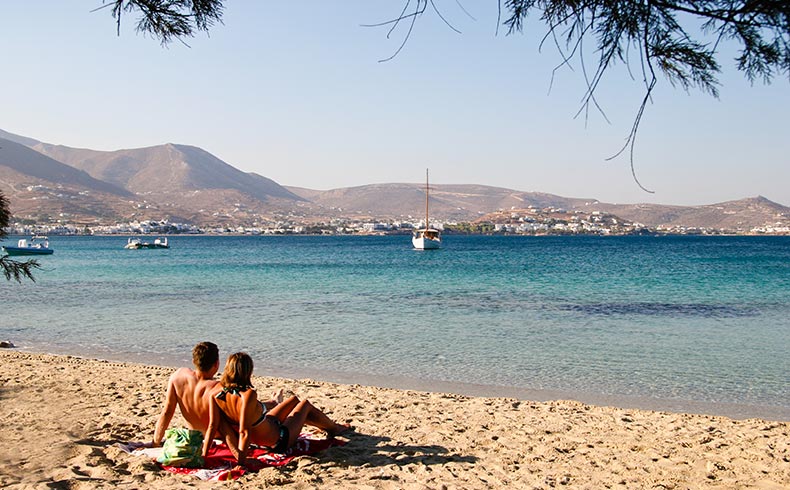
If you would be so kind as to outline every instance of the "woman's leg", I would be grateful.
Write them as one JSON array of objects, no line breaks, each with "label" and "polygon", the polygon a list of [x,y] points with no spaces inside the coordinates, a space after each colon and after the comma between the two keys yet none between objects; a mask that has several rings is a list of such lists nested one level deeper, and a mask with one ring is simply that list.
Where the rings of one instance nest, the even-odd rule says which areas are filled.
[{"label": "woman's leg", "polygon": [[303,401],[310,407],[306,420],[306,423],[314,426],[327,432],[331,436],[337,435],[348,430],[351,426],[338,424],[330,419],[327,415],[310,403],[308,400]]},{"label": "woman's leg", "polygon": [[[299,403],[299,399],[295,396],[291,396],[267,412],[265,421],[255,426],[250,428],[250,439],[253,443],[264,446],[272,447],[277,443],[279,435],[278,430],[279,425],[284,423],[284,422]],[[277,424],[272,424],[269,419],[277,420]]]},{"label": "woman's leg", "polygon": [[308,417],[310,410],[313,407],[305,400],[298,403],[294,409],[282,424],[288,429],[288,439],[287,448],[291,447],[295,444]]},{"label": "woman's leg", "polygon": [[347,425],[338,424],[333,421],[325,414],[305,399],[297,404],[295,408],[283,423],[289,430],[289,436],[288,447],[291,447],[296,441],[301,432],[302,427],[307,423],[327,432],[329,436],[334,436],[353,429],[351,426]]},{"label": "woman's leg", "polygon": [[275,418],[282,424],[295,408],[299,402],[299,399],[295,396],[291,396],[267,412],[267,415],[271,416]]},{"label": "woman's leg", "polygon": [[[289,433],[288,448],[294,445],[301,432],[302,427],[307,423],[327,432],[329,436],[335,436],[353,429],[350,425],[344,424],[338,424],[333,421],[325,414],[306,400],[301,401],[295,396],[291,396],[269,411],[267,415],[275,418],[283,425],[288,428]],[[270,442],[263,442],[264,446]],[[265,430],[262,425],[260,430]]]},{"label": "woman's leg", "polygon": [[[309,402],[305,400],[306,404],[304,409],[307,414],[305,419],[302,424],[306,423],[326,431],[332,435],[336,435],[341,432],[348,430],[349,426],[337,424],[330,419],[321,411]],[[294,411],[300,402],[297,396],[291,396],[266,413],[278,419],[283,424],[289,416],[293,415]]]}]

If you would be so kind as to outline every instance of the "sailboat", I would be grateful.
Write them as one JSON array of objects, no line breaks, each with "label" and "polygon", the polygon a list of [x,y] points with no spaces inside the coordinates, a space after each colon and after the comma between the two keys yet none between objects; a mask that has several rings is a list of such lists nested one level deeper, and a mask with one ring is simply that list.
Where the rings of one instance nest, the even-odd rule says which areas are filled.
[{"label": "sailboat", "polygon": [[441,238],[439,230],[430,227],[429,220],[429,196],[428,173],[428,169],[426,169],[425,204],[425,227],[414,231],[412,239],[412,243],[415,249],[421,250],[438,249],[441,247]]}]

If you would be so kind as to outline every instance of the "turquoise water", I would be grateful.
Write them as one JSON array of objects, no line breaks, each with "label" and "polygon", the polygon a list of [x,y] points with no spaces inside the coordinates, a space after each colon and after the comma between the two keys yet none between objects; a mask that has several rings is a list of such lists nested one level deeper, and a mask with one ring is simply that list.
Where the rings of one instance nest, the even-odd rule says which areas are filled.
[{"label": "turquoise water", "polygon": [[223,355],[241,349],[253,355],[258,375],[292,376],[405,387],[439,386],[461,391],[556,396],[656,408],[720,407],[723,414],[790,417],[790,237],[526,237],[446,236],[443,251],[412,251],[409,237],[218,237],[170,236],[171,250],[123,250],[126,237],[51,237],[54,256],[41,258],[36,283],[0,283],[3,311],[0,336],[25,349],[173,365],[188,362],[191,346],[202,339],[217,342]]}]

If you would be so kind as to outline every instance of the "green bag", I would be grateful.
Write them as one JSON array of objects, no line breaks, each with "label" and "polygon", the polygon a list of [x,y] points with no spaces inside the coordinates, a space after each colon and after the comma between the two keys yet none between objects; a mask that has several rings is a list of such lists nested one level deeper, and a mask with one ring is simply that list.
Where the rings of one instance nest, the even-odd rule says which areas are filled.
[{"label": "green bag", "polygon": [[203,466],[204,461],[201,455],[203,442],[203,435],[201,431],[184,428],[172,428],[166,430],[162,454],[157,458],[157,462],[169,466],[194,468]]}]

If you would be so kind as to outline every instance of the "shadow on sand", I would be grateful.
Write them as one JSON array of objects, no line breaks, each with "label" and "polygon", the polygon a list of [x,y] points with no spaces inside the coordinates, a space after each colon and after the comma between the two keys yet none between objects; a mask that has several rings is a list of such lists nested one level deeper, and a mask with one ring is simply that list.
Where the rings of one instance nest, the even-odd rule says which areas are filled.
[{"label": "shadow on sand", "polygon": [[320,454],[320,458],[345,467],[357,466],[374,467],[396,466],[403,467],[416,464],[423,465],[443,465],[449,463],[467,463],[471,464],[477,461],[476,457],[462,455],[450,452],[447,448],[437,445],[410,445],[397,441],[393,441],[390,437],[364,434],[360,433],[353,433],[349,435],[349,442],[346,446],[332,448]]}]

